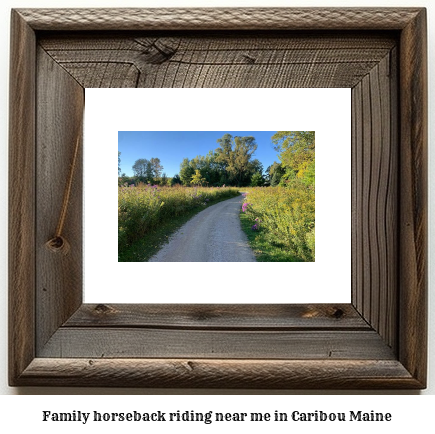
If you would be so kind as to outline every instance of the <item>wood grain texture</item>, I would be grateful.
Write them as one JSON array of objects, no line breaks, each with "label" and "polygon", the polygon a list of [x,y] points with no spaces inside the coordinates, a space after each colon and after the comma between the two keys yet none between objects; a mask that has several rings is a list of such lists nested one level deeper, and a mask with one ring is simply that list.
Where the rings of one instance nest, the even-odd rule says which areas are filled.
[{"label": "wood grain texture", "polygon": [[[399,295],[397,289],[399,285],[397,268],[392,272],[394,265],[399,266],[398,257],[399,252],[398,233],[399,229],[397,219],[400,203],[399,181],[400,173],[400,152],[395,151],[399,142],[399,109],[398,105],[399,95],[399,78],[398,61],[399,51],[396,46],[390,53],[389,62],[381,65],[384,70],[380,75],[380,83],[382,87],[390,86],[390,93],[386,93],[381,99],[381,120],[383,127],[383,138],[389,145],[384,145],[382,151],[383,155],[389,154],[388,167],[384,163],[383,170],[383,184],[388,186],[387,192],[382,195],[385,221],[378,221],[385,233],[390,235],[382,239],[387,242],[384,247],[386,254],[384,265],[389,268],[389,272],[382,275],[382,283],[387,290],[380,292],[379,303],[382,308],[381,315],[379,319],[379,332],[394,349],[398,352],[398,335],[397,331],[399,318],[398,307]],[[384,314],[388,312],[393,314]]]},{"label": "wood grain texture", "polygon": [[398,184],[398,154],[397,138],[398,112],[392,102],[396,103],[398,90],[397,73],[391,71],[391,64],[397,65],[397,51],[394,47],[352,90],[352,136],[353,140],[352,205],[352,253],[354,274],[352,285],[353,301],[356,308],[371,326],[383,336],[387,344],[397,350],[398,314],[394,307],[397,300],[397,276],[398,272],[397,249],[398,224],[397,219],[399,197]]},{"label": "wood grain texture", "polygon": [[253,305],[183,304],[83,304],[63,325],[63,327],[88,327],[93,325],[100,327],[133,327],[167,329],[204,330],[263,330],[268,331],[275,330],[279,331],[290,330],[370,330],[371,328],[355,309],[352,305],[315,304],[303,305],[289,305],[257,304]]},{"label": "wood grain texture", "polygon": [[127,30],[131,31],[159,29],[168,30],[241,30],[245,29],[254,30],[296,30],[307,29],[311,30],[334,29],[344,30],[349,29],[367,29],[399,30],[404,28],[413,19],[419,14],[421,8],[242,8],[206,8],[188,9],[184,8],[148,9],[106,9],[18,9],[18,13],[36,30],[93,30]]},{"label": "wood grain texture", "polygon": [[269,361],[259,360],[149,359],[48,359],[36,358],[23,373],[18,383],[29,385],[125,387],[155,387],[164,388],[172,387],[195,388],[204,387],[209,388],[268,389],[353,389],[357,388],[380,389],[386,388],[395,389],[417,389],[422,386],[406,370],[399,362],[387,360],[348,360],[319,360],[290,361],[274,360]]},{"label": "wood grain texture", "polygon": [[43,37],[38,41],[49,55],[67,71],[84,87],[141,87],[226,88],[268,88],[353,87],[379,63],[397,43],[395,37],[379,34],[373,34],[363,37],[359,34],[351,33],[342,34],[320,33],[282,35],[278,33],[261,35],[226,32],[225,36],[218,34],[210,34],[199,37],[191,36],[168,36],[156,34],[145,37],[142,33],[127,37],[82,35],[78,38],[71,34],[53,38]]},{"label": "wood grain texture", "polygon": [[248,331],[235,328],[228,330],[200,330],[112,327],[109,333],[106,328],[92,326],[76,328],[71,327],[58,329],[39,353],[39,357],[57,358],[62,357],[117,358],[121,357],[130,358],[181,358],[246,359],[281,359],[296,360],[319,359],[326,360],[330,358],[342,360],[350,359],[357,360],[395,360],[395,355],[375,330],[352,331],[342,330],[301,330],[280,331],[258,330]]},{"label": "wood grain texture", "polygon": [[82,223],[83,205],[82,201],[83,181],[82,147],[80,147],[79,162],[74,170],[71,192],[67,206],[65,225],[62,234],[69,246],[69,251],[65,254],[47,249],[46,244],[55,235],[61,211],[66,186],[71,167],[77,137],[82,137],[82,121],[84,106],[84,89],[40,48],[37,49],[37,136],[36,141],[38,150],[36,164],[36,260],[38,265],[36,275],[37,302],[36,307],[37,329],[36,337],[37,343],[37,353],[42,348],[49,338],[72,314],[80,306],[82,299],[82,259]]},{"label": "wood grain texture", "polygon": [[[427,207],[427,127],[426,20],[424,9],[312,9],[106,10],[21,10],[13,13],[11,79],[11,166],[25,181],[10,191],[11,233],[18,241],[10,240],[10,385],[29,385],[147,387],[314,388],[425,388],[426,376],[427,283],[426,279]],[[352,305],[255,306],[155,305],[81,305],[81,183],[75,183],[65,232],[72,244],[71,255],[52,258],[42,246],[54,232],[77,131],[81,131],[84,87],[109,87],[352,87],[352,275]]]},{"label": "wood grain texture", "polygon": [[400,119],[401,173],[400,180],[401,202],[399,221],[399,241],[402,247],[399,253],[400,308],[399,349],[399,358],[414,376],[424,383],[426,379],[427,335],[427,223],[427,104],[427,44],[426,11],[422,10],[416,19],[410,22],[401,35],[401,43],[400,105],[401,115]]},{"label": "wood grain texture", "polygon": [[9,280],[9,375],[10,381],[20,374],[35,356],[35,345],[34,341],[35,325],[35,171],[35,83],[33,79],[35,75],[35,37],[33,32],[17,13],[13,12],[11,18],[10,91],[9,154]]}]

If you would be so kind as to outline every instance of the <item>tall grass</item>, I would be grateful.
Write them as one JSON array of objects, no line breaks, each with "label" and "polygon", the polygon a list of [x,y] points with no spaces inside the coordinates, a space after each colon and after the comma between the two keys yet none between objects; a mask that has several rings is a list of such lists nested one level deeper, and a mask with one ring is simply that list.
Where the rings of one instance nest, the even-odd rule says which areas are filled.
[{"label": "tall grass", "polygon": [[158,227],[160,224],[188,213],[195,209],[205,208],[210,204],[223,199],[239,195],[238,188],[224,187],[209,188],[205,187],[183,187],[179,186],[169,187],[161,187],[142,184],[136,186],[125,186],[119,187],[118,196],[118,249],[119,253]]},{"label": "tall grass", "polygon": [[242,211],[251,219],[253,231],[262,232],[264,238],[273,245],[278,246],[304,261],[315,261],[315,193],[313,189],[295,181],[291,186],[281,187],[260,187],[244,189],[246,193]]}]

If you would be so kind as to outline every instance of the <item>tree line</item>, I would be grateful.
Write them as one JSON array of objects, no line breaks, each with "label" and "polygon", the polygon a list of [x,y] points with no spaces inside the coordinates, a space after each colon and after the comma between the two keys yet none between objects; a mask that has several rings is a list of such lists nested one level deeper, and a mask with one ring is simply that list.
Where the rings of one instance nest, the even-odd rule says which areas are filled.
[{"label": "tree line", "polygon": [[191,159],[185,158],[181,161],[179,174],[171,178],[166,176],[159,158],[143,159],[137,159],[132,167],[134,176],[128,177],[121,173],[120,164],[121,153],[118,151],[118,173],[120,185],[140,182],[161,185],[170,185],[181,184],[187,186],[197,185],[208,186],[269,186],[286,185],[298,180],[305,185],[314,187],[315,159],[315,136],[314,131],[281,131],[272,136],[271,141],[278,154],[279,162],[275,162],[264,170],[262,163],[253,156],[258,146],[253,136],[233,136],[227,133],[217,140],[218,146],[215,150],[211,150],[204,156],[199,155]]},{"label": "tree line", "polygon": [[270,183],[271,186],[282,185],[287,185],[297,180],[307,187],[314,188],[315,180],[315,131],[284,131],[278,132],[272,137],[272,142],[276,151],[278,152],[280,163],[276,162],[268,168]]},{"label": "tree line", "polygon": [[257,173],[262,177],[263,167],[261,163],[258,159],[254,159],[253,156],[258,146],[254,137],[250,136],[243,137],[226,134],[223,137],[217,140],[218,148],[209,151],[206,156],[199,155],[192,159],[186,158],[181,162],[179,176],[183,185],[189,185],[192,181],[192,177],[197,180],[199,174],[203,185],[216,186],[222,185],[243,186],[250,185],[253,175]]}]

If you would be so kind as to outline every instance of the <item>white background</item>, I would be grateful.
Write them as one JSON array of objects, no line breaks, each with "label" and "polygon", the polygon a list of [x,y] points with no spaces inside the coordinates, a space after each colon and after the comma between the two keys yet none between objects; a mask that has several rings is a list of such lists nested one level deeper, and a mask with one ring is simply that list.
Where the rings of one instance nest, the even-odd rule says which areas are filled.
[{"label": "white background", "polygon": [[[343,426],[347,433],[350,427],[355,432],[379,431],[410,432],[417,430],[423,432],[433,425],[432,415],[435,402],[432,396],[426,398],[411,395],[433,395],[435,390],[435,351],[433,314],[435,307],[433,294],[434,268],[431,262],[435,245],[434,232],[430,229],[435,222],[432,210],[435,197],[432,188],[430,192],[429,259],[429,330],[429,388],[421,392],[408,391],[388,392],[388,395],[398,394],[403,396],[366,396],[371,395],[384,395],[386,391],[352,392],[317,391],[313,393],[308,391],[265,391],[163,390],[140,390],[72,388],[8,388],[7,383],[7,216],[7,166],[9,17],[10,7],[79,7],[210,6],[339,6],[343,7],[356,6],[424,6],[428,8],[429,39],[429,113],[430,139],[435,123],[435,113],[433,106],[435,83],[431,77],[434,68],[435,18],[435,7],[433,1],[414,1],[410,0],[380,1],[361,0],[351,3],[347,0],[288,1],[278,0],[246,0],[209,0],[181,0],[146,1],[136,0],[72,0],[65,2],[51,0],[31,1],[3,0],[0,5],[0,78],[0,177],[0,228],[0,288],[0,393],[7,395],[66,395],[62,397],[56,396],[0,397],[0,427],[9,423],[9,430],[22,428],[39,432],[57,432],[61,429],[65,432],[79,432],[79,425],[67,426],[54,424],[48,427],[40,422],[41,411],[47,408],[60,411],[82,410],[89,411],[100,408],[111,410],[119,403],[119,411],[138,408],[143,412],[147,407],[177,405],[186,409],[209,406],[217,411],[229,408],[235,411],[244,405],[253,411],[295,408],[302,405],[311,411],[327,408],[337,411],[354,405],[363,409],[373,409],[379,411],[389,411],[392,407],[397,417],[394,425],[379,424]],[[281,428],[273,427],[277,432],[308,431],[342,432],[336,425],[311,425],[292,425]],[[138,396],[134,395],[165,394],[189,394],[189,396],[168,397]],[[115,394],[131,395],[120,398],[87,396],[93,394]],[[194,425],[176,427],[178,431],[192,432]],[[120,432],[127,425],[114,425],[109,432]],[[134,432],[146,432],[148,426],[134,426]],[[433,167],[433,145],[430,143],[430,166]],[[231,396],[210,396],[216,393],[226,393]],[[242,427],[235,425],[232,430],[240,432]],[[312,396],[291,396],[294,394],[309,394]],[[203,426],[196,426],[196,430],[205,431]],[[259,430],[270,429],[266,426],[259,426]],[[216,425],[211,429],[223,430]],[[193,394],[205,394],[209,396],[198,396]],[[262,395],[252,397],[245,394]],[[128,430],[133,433],[133,426]],[[73,395],[81,395],[78,399]],[[434,180],[432,172],[430,179]],[[159,431],[153,427],[153,432]]]},{"label": "white background", "polygon": [[[86,89],[84,179],[85,206],[85,302],[91,303],[348,303],[351,299],[351,89]],[[115,164],[118,147],[118,131],[147,130],[198,131],[265,131],[314,130],[316,135],[316,261],[304,263],[118,263],[117,238],[117,176]],[[244,100],[244,110],[227,102],[233,100]],[[98,166],[107,169],[102,173],[100,169],[96,180],[94,168]],[[100,186],[103,177],[105,188]]]}]

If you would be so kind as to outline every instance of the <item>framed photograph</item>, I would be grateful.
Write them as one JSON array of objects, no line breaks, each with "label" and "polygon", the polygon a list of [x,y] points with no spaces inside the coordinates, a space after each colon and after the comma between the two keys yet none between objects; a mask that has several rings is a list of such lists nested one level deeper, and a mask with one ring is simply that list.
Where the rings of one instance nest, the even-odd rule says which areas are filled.
[{"label": "framed photograph", "polygon": [[[9,258],[9,382],[11,386],[72,386],[276,389],[421,389],[426,387],[427,351],[427,79],[426,10],[422,8],[221,8],[212,9],[16,9],[11,15]],[[138,303],[84,299],[84,278],[95,267],[101,269],[87,285],[122,293],[120,283],[105,282],[99,256],[105,249],[105,236],[87,227],[85,193],[91,182],[86,176],[87,148],[101,147],[101,154],[109,151],[105,140],[84,141],[84,134],[94,121],[85,114],[86,103],[95,88],[140,88],[169,105],[179,91],[244,90],[281,90],[283,110],[292,103],[286,92],[291,89],[336,88],[350,90],[349,168],[334,164],[334,136],[330,137],[331,172],[350,172],[350,182],[334,182],[331,189],[350,193],[348,211],[334,212],[333,204],[341,201],[339,193],[331,205],[331,219],[342,219],[350,229],[350,254],[337,252],[334,259],[339,266],[329,275],[321,273],[317,289],[327,291],[348,275],[349,302],[286,302],[285,289],[291,284],[289,275],[268,273],[268,285],[283,288],[283,300],[268,298],[268,286],[257,287],[264,299],[228,302],[164,297],[159,301],[154,295],[165,291],[165,281],[147,288],[151,296]],[[110,108],[100,128],[111,129]],[[331,233],[332,240],[346,236],[339,227]],[[160,263],[160,272],[170,274],[169,264]],[[145,97],[142,104],[149,109],[152,100]],[[316,257],[315,266],[323,263]]]}]

